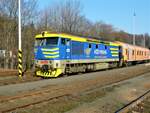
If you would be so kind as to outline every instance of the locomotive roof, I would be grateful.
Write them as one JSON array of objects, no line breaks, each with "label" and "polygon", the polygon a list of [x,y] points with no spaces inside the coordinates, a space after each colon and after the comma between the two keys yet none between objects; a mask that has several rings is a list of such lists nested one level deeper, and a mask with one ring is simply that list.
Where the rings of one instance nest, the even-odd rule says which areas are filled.
[{"label": "locomotive roof", "polygon": [[45,38],[56,37],[60,37],[70,39],[76,41],[83,42],[96,43],[99,44],[97,43],[102,43],[106,45],[115,46],[119,46],[119,44],[113,42],[103,41],[96,39],[85,37],[73,35],[65,33],[50,33],[46,31],[44,32],[42,32],[42,33],[35,36],[35,38],[38,38],[36,39],[41,38]]}]

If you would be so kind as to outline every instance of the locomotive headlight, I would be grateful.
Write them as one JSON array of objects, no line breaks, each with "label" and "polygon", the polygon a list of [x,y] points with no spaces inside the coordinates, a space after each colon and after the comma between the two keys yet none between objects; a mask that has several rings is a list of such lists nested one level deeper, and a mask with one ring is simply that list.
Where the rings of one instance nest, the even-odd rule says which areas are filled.
[{"label": "locomotive headlight", "polygon": [[54,65],[55,68],[60,68],[61,65],[60,62],[61,61],[55,60],[53,65]]},{"label": "locomotive headlight", "polygon": [[58,67],[58,65],[60,64],[56,63],[56,67]]},{"label": "locomotive headlight", "polygon": [[38,62],[39,64],[38,60],[34,60],[36,61],[34,62],[36,67],[40,66],[39,65]]},{"label": "locomotive headlight", "polygon": [[49,61],[49,64],[52,64],[52,61]]},{"label": "locomotive headlight", "polygon": [[38,60],[35,60],[35,64],[37,65],[38,64]]}]

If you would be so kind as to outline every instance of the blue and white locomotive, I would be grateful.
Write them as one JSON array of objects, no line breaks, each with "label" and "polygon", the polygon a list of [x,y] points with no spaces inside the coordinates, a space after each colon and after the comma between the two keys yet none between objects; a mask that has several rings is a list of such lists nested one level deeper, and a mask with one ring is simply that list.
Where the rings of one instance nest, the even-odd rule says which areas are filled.
[{"label": "blue and white locomotive", "polygon": [[111,42],[106,42],[95,39],[94,39],[83,37],[76,36],[63,33],[49,33],[45,31],[45,32],[42,33],[38,35],[36,35],[35,46],[35,72],[37,76],[48,77],[57,77],[61,75],[68,75],[66,74],[81,72],[92,71],[109,68],[115,67],[119,64],[120,60],[121,59],[119,53],[120,55],[121,50],[119,45],[115,43]]}]

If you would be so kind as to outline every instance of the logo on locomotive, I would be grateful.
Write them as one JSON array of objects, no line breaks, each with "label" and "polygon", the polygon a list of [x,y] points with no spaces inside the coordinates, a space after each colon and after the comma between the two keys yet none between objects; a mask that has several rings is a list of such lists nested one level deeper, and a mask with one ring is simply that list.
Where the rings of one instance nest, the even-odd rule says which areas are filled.
[{"label": "logo on locomotive", "polygon": [[94,54],[99,55],[100,54],[100,50],[96,49],[95,51],[94,49]]},{"label": "logo on locomotive", "polygon": [[88,57],[90,55],[91,51],[91,50],[92,49],[89,48],[85,49],[85,53]]},{"label": "logo on locomotive", "polygon": [[107,54],[106,50],[100,50],[96,49],[95,51],[94,49],[94,54],[99,55],[106,55]]}]

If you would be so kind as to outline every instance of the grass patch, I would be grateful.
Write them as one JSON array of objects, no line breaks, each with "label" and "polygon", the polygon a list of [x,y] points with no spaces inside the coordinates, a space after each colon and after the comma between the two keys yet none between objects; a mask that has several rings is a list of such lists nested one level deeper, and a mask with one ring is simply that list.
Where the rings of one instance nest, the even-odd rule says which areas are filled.
[{"label": "grass patch", "polygon": [[58,101],[57,99],[52,101],[43,103],[38,105],[27,107],[29,108],[17,110],[15,113],[36,113],[34,112],[39,113],[62,113],[66,112],[83,104],[84,103],[89,103],[97,99],[98,98],[102,97],[106,94],[104,90],[101,90],[97,91],[89,92],[79,95],[77,95],[73,97],[66,97],[60,98]]},{"label": "grass patch", "polygon": [[57,100],[49,102],[47,102],[34,106],[30,106],[30,107],[25,109],[21,109],[15,112],[16,113],[63,113],[72,109],[76,107],[76,105],[77,107],[79,103],[75,101],[62,98],[62,99]]},{"label": "grass patch", "polygon": [[100,98],[106,95],[106,92],[103,90],[96,90],[98,91],[90,92],[82,95],[81,94],[79,99],[80,103],[89,103],[96,100],[98,98]]},{"label": "grass patch", "polygon": [[29,108],[23,109],[16,111],[16,113],[63,113],[71,110],[79,106],[80,106],[85,103],[90,103],[96,100],[96,99],[104,97],[107,93],[114,90],[114,87],[107,87],[107,88],[91,90],[83,93],[79,95],[74,95],[71,97],[65,97],[53,100],[49,102],[46,102],[38,105],[27,107]]}]

